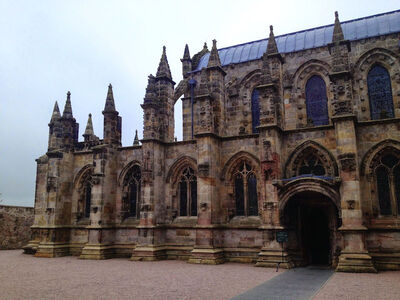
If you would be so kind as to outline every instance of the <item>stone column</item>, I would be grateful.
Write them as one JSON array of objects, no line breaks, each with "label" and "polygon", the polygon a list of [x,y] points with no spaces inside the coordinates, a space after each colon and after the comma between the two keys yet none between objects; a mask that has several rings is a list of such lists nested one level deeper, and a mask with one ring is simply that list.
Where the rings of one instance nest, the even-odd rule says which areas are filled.
[{"label": "stone column", "polygon": [[336,270],[346,272],[376,272],[371,258],[365,245],[365,235],[367,228],[363,225],[361,205],[361,200],[359,168],[357,152],[355,117],[351,115],[347,116],[340,116],[334,118],[337,146],[338,159],[340,163],[340,175],[342,183],[340,188],[342,215],[342,225],[339,229],[343,237],[344,243],[344,247],[341,252]]},{"label": "stone column", "polygon": [[222,246],[218,244],[214,227],[219,223],[220,207],[220,200],[218,192],[219,178],[219,137],[211,133],[205,133],[196,135],[198,151],[198,179],[197,183],[198,197],[198,220],[196,228],[196,240],[194,248],[188,262],[190,263],[213,264],[219,264],[225,262]]}]

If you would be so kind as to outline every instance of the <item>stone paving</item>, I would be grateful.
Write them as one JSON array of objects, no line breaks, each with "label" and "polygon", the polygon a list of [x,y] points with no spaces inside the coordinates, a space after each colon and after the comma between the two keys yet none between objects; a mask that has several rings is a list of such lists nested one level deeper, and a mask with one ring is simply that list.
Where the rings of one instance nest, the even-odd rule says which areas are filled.
[{"label": "stone paving", "polygon": [[306,300],[311,298],[332,275],[334,271],[330,269],[324,269],[312,267],[308,267],[306,268],[298,268],[289,270],[254,288],[232,299],[235,300],[260,300],[264,299],[273,300],[279,300],[283,299],[290,300]]},{"label": "stone paving", "polygon": [[[96,260],[81,260],[75,257],[67,257],[44,259],[22,254],[22,250],[0,250],[0,299],[158,299],[230,299],[234,297],[238,299],[303,299],[324,300],[370,299],[389,300],[400,299],[400,272],[381,272],[377,274],[362,274],[334,273],[330,270],[317,270],[313,267],[275,272],[274,268],[257,268],[249,264],[228,263],[216,266],[191,264],[181,261],[134,262],[127,259]],[[247,295],[255,297],[242,298]]]}]

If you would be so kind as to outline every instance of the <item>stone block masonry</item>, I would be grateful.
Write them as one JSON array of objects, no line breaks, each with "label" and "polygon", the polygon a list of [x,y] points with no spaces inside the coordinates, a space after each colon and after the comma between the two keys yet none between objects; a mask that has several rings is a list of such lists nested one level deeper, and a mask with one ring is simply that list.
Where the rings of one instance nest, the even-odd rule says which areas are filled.
[{"label": "stone block masonry", "polygon": [[0,205],[0,250],[13,249],[18,249],[27,244],[30,239],[31,233],[30,227],[33,223],[34,219],[34,208],[30,207],[8,206],[4,205]]}]

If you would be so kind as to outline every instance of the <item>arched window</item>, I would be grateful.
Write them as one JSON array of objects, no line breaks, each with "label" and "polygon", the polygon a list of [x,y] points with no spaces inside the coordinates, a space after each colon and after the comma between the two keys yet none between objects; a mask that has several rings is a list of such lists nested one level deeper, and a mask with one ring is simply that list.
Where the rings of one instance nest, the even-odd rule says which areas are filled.
[{"label": "arched window", "polygon": [[84,214],[85,218],[89,218],[90,216],[91,200],[91,196],[92,186],[90,182],[88,182],[86,183],[85,192],[85,203]]},{"label": "arched window", "polygon": [[369,101],[370,105],[371,119],[376,120],[374,119],[394,118],[394,112],[391,86],[390,77],[388,71],[383,67],[379,65],[375,65],[369,72],[367,78]]},{"label": "arched window", "polygon": [[178,187],[179,191],[179,216],[197,216],[197,179],[192,168],[188,167],[184,169],[184,170],[180,179]]},{"label": "arched window", "polygon": [[375,170],[375,175],[377,187],[377,194],[379,203],[380,215],[400,215],[400,160],[398,156],[391,154],[386,154],[381,157],[378,165]]},{"label": "arched window", "polygon": [[321,125],[325,125],[329,123],[328,111],[327,104],[327,100],[326,85],[324,81],[320,76],[314,75],[307,81],[306,86],[306,100],[307,118],[309,122],[316,126]]},{"label": "arched window", "polygon": [[82,175],[80,179],[78,188],[79,196],[78,201],[77,216],[77,220],[80,220],[84,218],[89,218],[90,216],[91,203],[92,195],[92,169],[90,168],[85,171]]},{"label": "arched window", "polygon": [[237,216],[258,216],[258,207],[257,184],[257,180],[253,169],[249,163],[245,162],[240,162],[238,170],[234,175],[235,202]]},{"label": "arched window", "polygon": [[251,105],[252,113],[252,133],[258,133],[258,128],[257,128],[260,124],[260,114],[259,95],[259,91],[256,89],[254,89],[252,95]]},{"label": "arched window", "polygon": [[135,165],[126,173],[124,180],[124,185],[125,195],[123,201],[122,213],[125,218],[129,217],[134,218],[139,218],[140,207],[141,181],[141,171],[139,165]]}]

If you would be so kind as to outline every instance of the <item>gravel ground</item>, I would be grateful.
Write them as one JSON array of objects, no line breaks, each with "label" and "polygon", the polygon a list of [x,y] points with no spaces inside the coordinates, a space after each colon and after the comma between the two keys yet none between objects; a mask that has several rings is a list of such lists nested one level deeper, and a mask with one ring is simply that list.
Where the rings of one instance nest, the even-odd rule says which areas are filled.
[{"label": "gravel ground", "polygon": [[75,257],[64,257],[51,259],[37,258],[30,255],[24,255],[21,250],[2,250],[0,254],[0,299],[228,299],[256,286],[281,273],[269,268],[258,268],[248,264],[242,264],[228,263],[215,266],[190,264],[180,261],[134,262],[124,259],[115,259],[98,261],[82,260]]},{"label": "gravel ground", "polygon": [[361,299],[366,300],[391,300],[400,299],[400,271],[386,271],[375,274],[362,273],[364,274],[346,273],[335,273],[320,290],[312,300],[338,300],[336,299],[345,300]]}]

